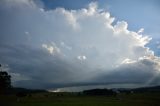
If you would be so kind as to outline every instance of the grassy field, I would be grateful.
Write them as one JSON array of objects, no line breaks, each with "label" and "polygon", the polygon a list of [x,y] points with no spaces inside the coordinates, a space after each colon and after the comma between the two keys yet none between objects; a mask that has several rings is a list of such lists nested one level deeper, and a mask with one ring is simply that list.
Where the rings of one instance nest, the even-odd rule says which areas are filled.
[{"label": "grassy field", "polygon": [[16,95],[0,96],[0,106],[160,106],[160,93],[142,93],[124,94],[119,94],[116,96],[109,96],[111,97],[103,96],[91,96],[79,95],[72,93],[37,93],[39,94],[34,94],[28,95],[24,97],[16,97]]}]

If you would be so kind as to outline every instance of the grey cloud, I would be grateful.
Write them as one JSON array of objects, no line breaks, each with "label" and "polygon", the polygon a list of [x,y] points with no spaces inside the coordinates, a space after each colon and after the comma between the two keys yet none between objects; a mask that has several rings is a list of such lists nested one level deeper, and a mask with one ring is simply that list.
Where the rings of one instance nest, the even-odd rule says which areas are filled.
[{"label": "grey cloud", "polygon": [[143,86],[153,85],[153,82],[155,85],[159,85],[160,83],[158,80],[159,78],[160,72],[155,69],[155,66],[157,66],[157,62],[154,61],[149,59],[142,59],[137,62],[125,64],[122,65],[113,70],[112,69],[109,73],[105,74],[102,75],[102,74],[97,77],[93,78],[92,80],[96,82],[96,81],[100,83],[103,82],[107,83],[112,82],[116,84],[120,84],[118,83],[125,84],[135,84]]}]

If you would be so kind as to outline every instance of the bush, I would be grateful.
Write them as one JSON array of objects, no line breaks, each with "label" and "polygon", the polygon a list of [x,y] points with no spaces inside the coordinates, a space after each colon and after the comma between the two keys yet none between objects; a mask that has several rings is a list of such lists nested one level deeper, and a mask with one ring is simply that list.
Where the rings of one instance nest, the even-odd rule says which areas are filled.
[{"label": "bush", "polygon": [[4,71],[0,71],[0,93],[2,94],[7,92],[11,87],[11,77],[12,76],[8,75],[8,73]]}]

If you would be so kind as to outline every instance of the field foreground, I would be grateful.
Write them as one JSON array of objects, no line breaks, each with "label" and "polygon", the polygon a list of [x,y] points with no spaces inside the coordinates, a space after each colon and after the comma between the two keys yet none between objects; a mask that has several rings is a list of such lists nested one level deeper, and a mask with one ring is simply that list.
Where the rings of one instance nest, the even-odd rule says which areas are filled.
[{"label": "field foreground", "polygon": [[42,93],[30,94],[26,96],[22,97],[18,97],[15,95],[1,95],[0,98],[0,106],[160,106],[160,93],[155,92],[153,93],[138,93],[126,94],[124,93],[118,94],[115,96],[96,96],[82,95],[78,93],[50,93],[46,92],[48,93]]}]

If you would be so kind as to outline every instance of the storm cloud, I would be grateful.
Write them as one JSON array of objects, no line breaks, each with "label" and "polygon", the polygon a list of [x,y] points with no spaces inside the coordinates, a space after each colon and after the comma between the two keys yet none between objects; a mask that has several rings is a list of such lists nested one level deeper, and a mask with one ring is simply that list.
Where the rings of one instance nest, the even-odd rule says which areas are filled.
[{"label": "storm cloud", "polygon": [[98,8],[98,4],[94,2],[90,3],[87,8],[83,8],[78,10],[66,10],[65,7],[47,10],[43,9],[43,3],[37,2],[36,3],[32,0],[0,0],[0,5],[0,62],[3,66],[12,76],[12,85],[31,88],[47,88],[66,85],[79,84],[106,84],[110,83],[119,84],[123,83],[124,84],[151,85],[155,85],[160,83],[159,77],[160,61],[159,57],[155,56],[153,51],[145,45],[152,39],[146,35],[143,35],[143,28],[137,32],[131,31],[127,29],[128,25],[126,21],[118,21],[114,26],[113,23],[115,18],[111,16],[108,11]]}]

